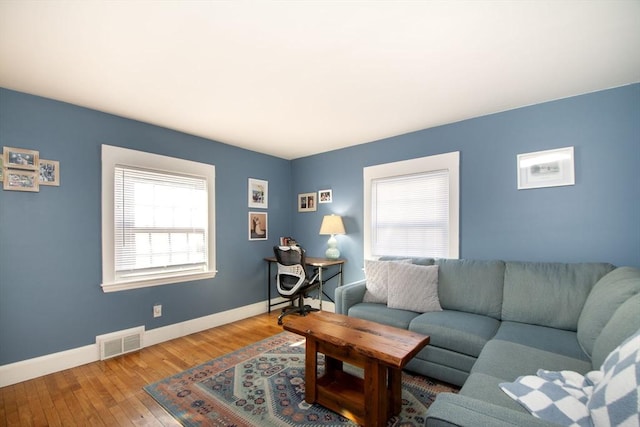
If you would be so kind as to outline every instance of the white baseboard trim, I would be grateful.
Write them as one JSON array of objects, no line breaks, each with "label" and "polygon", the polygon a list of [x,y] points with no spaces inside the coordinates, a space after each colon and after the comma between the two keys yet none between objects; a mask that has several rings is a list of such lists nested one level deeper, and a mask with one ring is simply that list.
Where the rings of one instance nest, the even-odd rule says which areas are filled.
[{"label": "white baseboard trim", "polygon": [[99,360],[99,352],[97,344],[93,344],[64,351],[0,366],[0,387],[3,387],[42,376]]},{"label": "white baseboard trim", "polygon": [[[89,345],[0,366],[0,388],[53,373],[79,366],[99,360],[99,349],[97,344]],[[143,347],[147,347],[177,338],[250,317],[267,312],[267,302],[264,301],[222,312],[158,328],[145,331],[143,339]],[[334,311],[335,307],[331,302],[323,301],[323,311]],[[312,300],[307,303],[318,308],[319,300]],[[287,300],[280,298],[273,298],[272,303]]]}]

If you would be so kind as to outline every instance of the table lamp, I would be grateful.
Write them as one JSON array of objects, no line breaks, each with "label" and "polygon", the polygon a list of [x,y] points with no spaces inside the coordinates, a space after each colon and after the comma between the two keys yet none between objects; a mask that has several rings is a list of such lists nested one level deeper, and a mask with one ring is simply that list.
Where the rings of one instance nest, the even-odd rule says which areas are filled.
[{"label": "table lamp", "polygon": [[345,234],[345,228],[341,216],[331,214],[333,215],[324,215],[319,234],[322,235],[331,235],[327,243],[328,247],[325,253],[326,258],[333,259],[339,258],[340,252],[337,247],[337,241],[335,237],[336,234]]}]

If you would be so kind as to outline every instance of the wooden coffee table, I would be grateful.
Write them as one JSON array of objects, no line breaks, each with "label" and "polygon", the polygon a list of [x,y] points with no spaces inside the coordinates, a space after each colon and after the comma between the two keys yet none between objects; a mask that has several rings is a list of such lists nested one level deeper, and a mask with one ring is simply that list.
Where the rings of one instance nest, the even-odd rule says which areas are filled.
[{"label": "wooden coffee table", "polygon": [[[304,316],[288,316],[283,324],[284,329],[306,337],[305,374],[305,400],[309,403],[318,403],[366,427],[385,426],[390,417],[399,413],[401,408],[401,371],[408,361],[430,342],[429,336],[356,318],[328,312],[314,312]],[[343,371],[343,361],[364,369],[364,380]],[[318,379],[317,364],[317,353],[325,354],[325,371],[323,376]]]}]

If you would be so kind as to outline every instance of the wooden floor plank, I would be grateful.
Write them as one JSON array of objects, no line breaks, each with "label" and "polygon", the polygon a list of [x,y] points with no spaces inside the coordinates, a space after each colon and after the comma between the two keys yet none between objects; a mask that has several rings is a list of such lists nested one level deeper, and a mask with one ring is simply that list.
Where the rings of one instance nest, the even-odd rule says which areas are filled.
[{"label": "wooden floor plank", "polygon": [[0,427],[29,426],[156,426],[177,427],[181,425],[143,390],[144,386],[183,371],[281,332],[283,328],[277,325],[277,312],[260,315],[163,343],[105,361],[96,362],[13,385],[0,388]]}]

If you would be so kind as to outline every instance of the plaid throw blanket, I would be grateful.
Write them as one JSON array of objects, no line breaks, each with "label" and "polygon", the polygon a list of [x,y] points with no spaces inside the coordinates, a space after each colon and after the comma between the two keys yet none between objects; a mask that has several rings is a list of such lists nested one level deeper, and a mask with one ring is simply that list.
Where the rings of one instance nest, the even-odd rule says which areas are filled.
[{"label": "plaid throw blanket", "polygon": [[510,383],[501,383],[500,387],[509,396],[520,403],[533,415],[541,419],[561,425],[575,427],[606,427],[613,426],[640,427],[640,329],[626,340],[607,357],[600,370],[590,372],[585,375],[570,371],[553,372],[540,369],[536,375],[523,376]]}]

